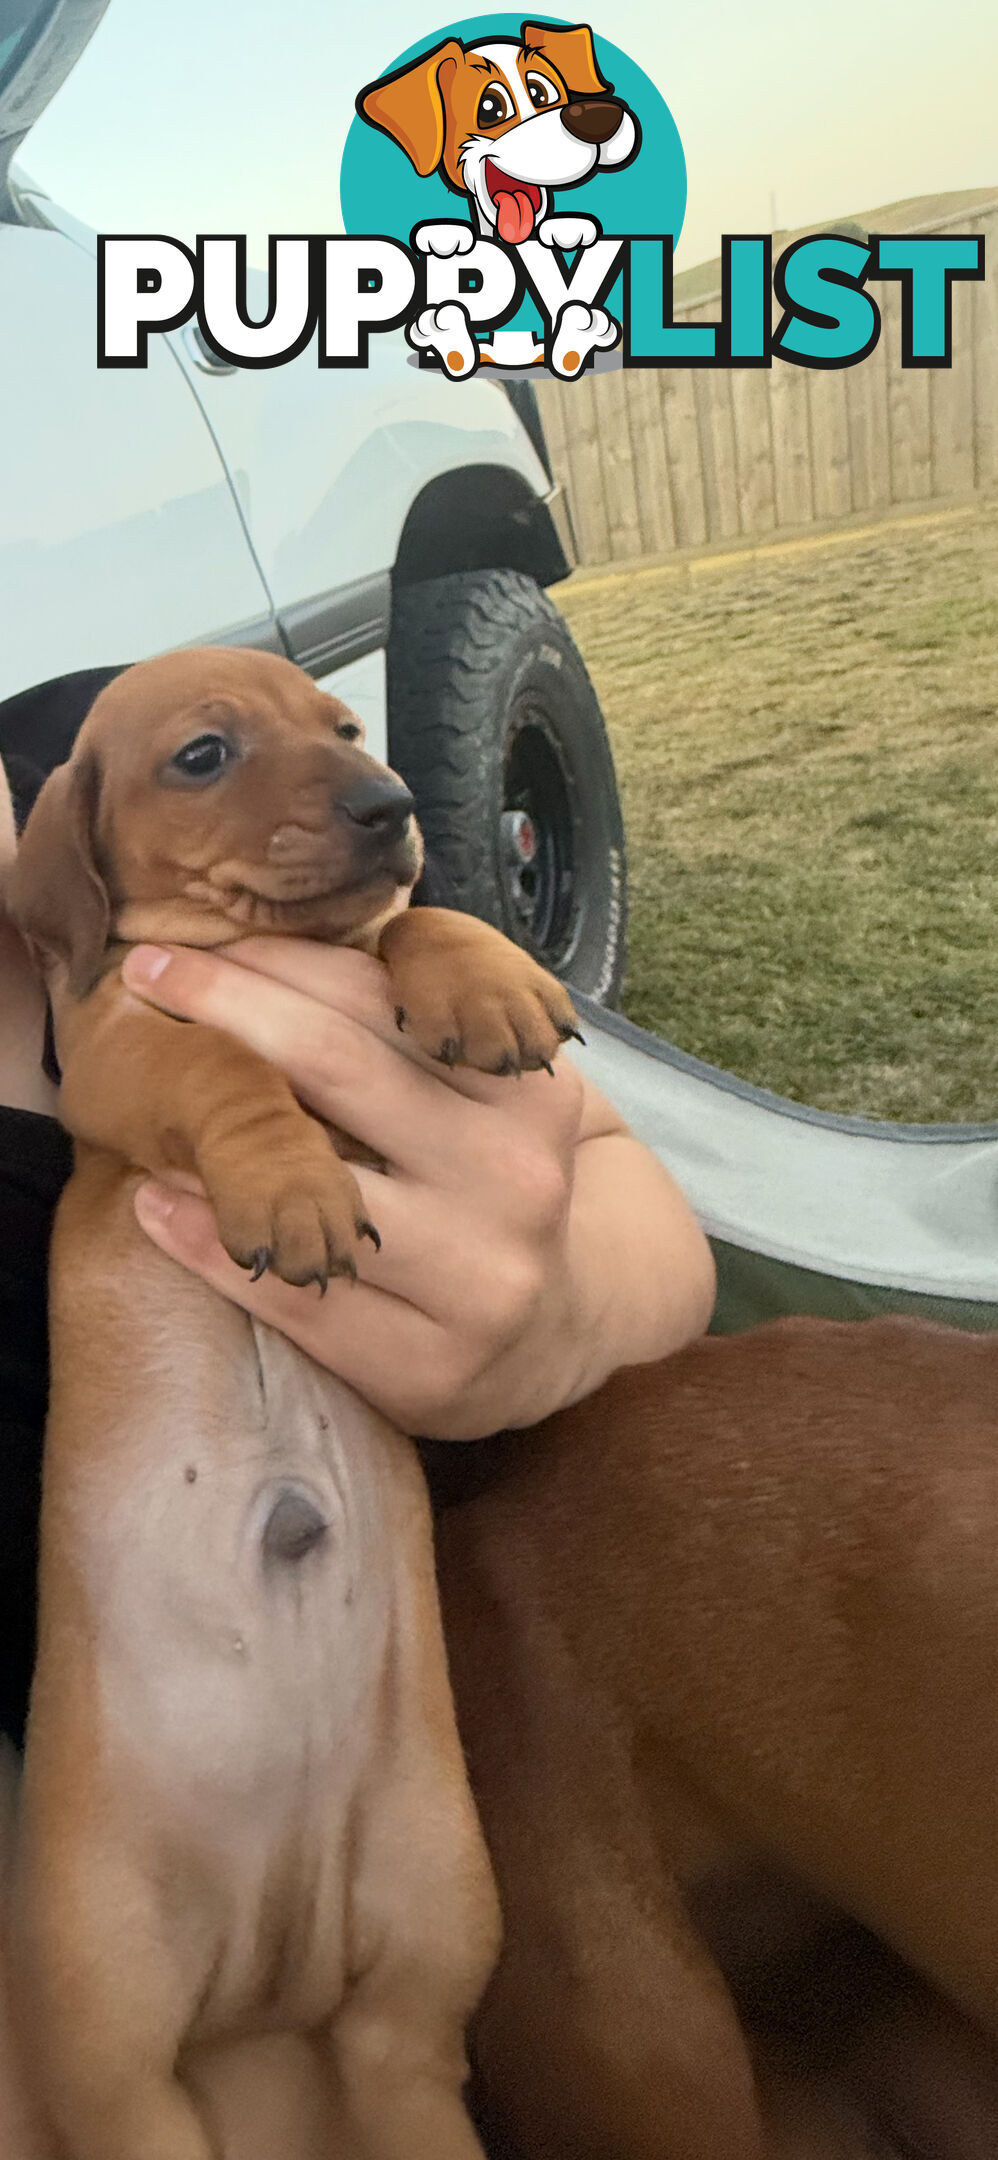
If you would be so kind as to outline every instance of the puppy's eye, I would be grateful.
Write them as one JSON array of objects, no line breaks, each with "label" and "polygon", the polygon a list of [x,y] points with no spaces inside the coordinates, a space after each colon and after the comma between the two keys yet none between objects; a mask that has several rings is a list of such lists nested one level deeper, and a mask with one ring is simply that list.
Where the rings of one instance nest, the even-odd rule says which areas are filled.
[{"label": "puppy's eye", "polygon": [[498,84],[494,83],[487,88],[480,99],[477,114],[477,125],[482,128],[491,128],[511,118],[514,110],[512,102],[506,91]]},{"label": "puppy's eye", "polygon": [[170,770],[185,780],[197,784],[206,784],[214,780],[236,757],[235,747],[225,736],[215,733],[204,733],[184,745],[170,761]]},{"label": "puppy's eye", "polygon": [[356,721],[345,721],[337,726],[336,731],[339,737],[347,741],[356,741],[361,737],[362,729]]},{"label": "puppy's eye", "polygon": [[542,110],[559,102],[559,93],[557,87],[550,79],[535,73],[526,75],[526,86],[532,102],[536,109]]}]

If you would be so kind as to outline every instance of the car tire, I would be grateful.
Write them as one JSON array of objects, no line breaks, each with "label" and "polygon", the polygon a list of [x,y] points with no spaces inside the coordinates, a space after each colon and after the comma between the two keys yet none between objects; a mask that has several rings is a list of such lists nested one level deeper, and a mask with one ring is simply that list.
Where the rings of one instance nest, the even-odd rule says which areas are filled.
[{"label": "car tire", "polygon": [[578,990],[609,1004],[619,996],[625,964],[627,903],[624,831],[610,746],[596,695],[565,621],[534,579],[507,569],[449,575],[396,591],[387,659],[390,761],[413,791],[430,861],[448,904],[495,924]]}]

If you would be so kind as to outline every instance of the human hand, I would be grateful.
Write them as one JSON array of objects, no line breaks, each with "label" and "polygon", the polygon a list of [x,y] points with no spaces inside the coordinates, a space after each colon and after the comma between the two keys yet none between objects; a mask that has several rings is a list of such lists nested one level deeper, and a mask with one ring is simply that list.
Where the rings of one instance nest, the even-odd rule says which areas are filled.
[{"label": "human hand", "polygon": [[299,942],[260,938],[227,949],[225,956],[172,947],[154,978],[148,972],[149,947],[130,951],[122,969],[128,987],[174,1015],[224,1028],[284,1070],[302,1103],[385,1159],[387,1172],[356,1166],[366,1211],[381,1233],[382,1251],[361,1247],[358,1283],[332,1282],[324,1299],[265,1277],[255,1284],[224,1255],[205,1201],[147,1182],[136,1195],[138,1220],[158,1245],[346,1380],[402,1429],[444,1439],[471,1439],[508,1425],[528,1425],[597,1386],[616,1365],[663,1354],[707,1323],[713,1275],[705,1243],[671,1180],[563,1055],[554,1072],[501,1080],[432,1063],[396,1028],[385,969],[364,954]]}]

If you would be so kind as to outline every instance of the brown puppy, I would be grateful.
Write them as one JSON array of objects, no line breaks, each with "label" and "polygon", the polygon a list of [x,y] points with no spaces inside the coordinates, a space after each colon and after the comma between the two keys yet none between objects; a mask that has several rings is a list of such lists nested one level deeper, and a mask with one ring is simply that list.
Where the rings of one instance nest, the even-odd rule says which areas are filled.
[{"label": "brown puppy", "polygon": [[65,1120],[82,1145],[57,1218],[51,1276],[53,1381],[44,1473],[39,1650],[29,1723],[14,1904],[13,1959],[41,2096],[69,2160],[206,2160],[219,2149],[198,2102],[197,2046],[240,2034],[297,2031],[322,2040],[344,2120],[342,2152],[356,2160],[470,2160],[481,2151],[462,2104],[463,2028],[495,1957],[495,1895],[456,1735],[439,1625],[426,1494],[411,1446],[309,1360],[156,1253],[132,1218],[136,1169],[197,1175],[235,1260],[298,1284],[353,1270],[356,1237],[369,1234],[354,1177],[279,1073],[233,1040],[146,1009],[124,991],[119,966],[127,941],[146,937],[220,947],[251,928],[363,944],[386,958],[403,1021],[433,1055],[504,1071],[548,1061],[573,1024],[567,995],[527,957],[484,926],[436,911],[403,912],[421,857],[408,790],[361,751],[358,722],[286,661],[217,649],[176,655],[128,670],[97,699],[69,763],[50,778],[29,821],[9,887],[9,907],[47,968],[56,1018]]},{"label": "brown puppy", "polygon": [[64,1072],[60,1112],[74,1136],[160,1174],[179,1169],[197,1172],[218,1214],[221,1239],[237,1263],[302,1284],[353,1271],[356,1238],[377,1235],[362,1218],[358,1188],[318,1125],[298,1107],[284,1078],[253,1054],[206,1027],[192,1032],[123,994],[119,969],[124,944],[146,939],[220,947],[250,932],[295,934],[377,951],[390,968],[400,1019],[433,1056],[502,1073],[546,1064],[574,1026],[568,996],[530,958],[482,924],[438,910],[404,911],[422,860],[409,790],[360,748],[361,723],[292,664],[269,655],[214,649],[176,654],[129,669],[98,696],[68,763],[50,777],[33,811],[9,886],[8,909],[47,968]]},{"label": "brown puppy", "polygon": [[[801,2099],[799,2040],[783,2029],[777,2053],[799,2049],[789,2089],[758,2080],[752,2034],[773,2035],[762,1976],[783,1977],[777,2026],[806,2028],[806,2004],[838,1955],[827,1908],[851,1915],[957,2007],[932,2006],[911,1982],[867,1978],[865,1952],[842,1987],[839,2075],[889,2141],[802,2144],[802,2150],[916,2154],[930,2160],[992,2160],[998,2136],[998,1998],[998,1341],[898,1320],[850,1326],[793,1319],[726,1340],[703,1340],[659,1366],[618,1374],[600,1394],[499,1448],[491,1487],[440,1519],[438,1571],[460,1728],[499,1886],[506,1946],[478,2018],[472,2046],[490,2108],[529,2160],[750,2160],[799,2148],[786,2129],[788,2097]],[[811,2022],[816,2063],[833,2024],[829,2008]]]}]

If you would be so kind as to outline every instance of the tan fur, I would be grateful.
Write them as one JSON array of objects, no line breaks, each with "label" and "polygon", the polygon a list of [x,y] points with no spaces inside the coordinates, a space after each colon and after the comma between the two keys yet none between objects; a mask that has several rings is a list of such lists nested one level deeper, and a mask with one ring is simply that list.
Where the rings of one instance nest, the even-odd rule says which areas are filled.
[{"label": "tan fur", "polygon": [[[504,1908],[505,1949],[476,2024],[474,2049],[491,2109],[531,2160],[761,2160],[779,2152],[927,2154],[934,2160],[988,2160],[998,2149],[998,1376],[996,1340],[894,1319],[853,1326],[790,1319],[728,1340],[703,1340],[658,1366],[618,1374],[600,1394],[497,1449],[488,1490],[443,1514],[438,1533],[439,1577],[458,1716]],[[861,1931],[836,1983],[846,1915],[889,1947],[893,1967]]]},{"label": "tan fur", "polygon": [[548,62],[551,70],[560,78],[569,96],[597,96],[608,87],[597,66],[591,29],[587,24],[563,28],[550,25],[525,22],[522,28],[522,45],[530,56],[530,65],[537,57]]},{"label": "tan fur", "polygon": [[[195,650],[127,670],[96,701],[68,765],[48,782],[30,819],[9,887],[10,909],[47,967],[56,1011],[64,1115],[80,1146],[57,1216],[51,1268],[52,1393],[45,1454],[38,1657],[30,1713],[13,1912],[18,1999],[41,2102],[69,2160],[207,2160],[218,2153],[192,2051],[245,2035],[296,2032],[321,2037],[357,2160],[470,2160],[481,2151],[462,2104],[463,2028],[495,1957],[496,1900],[454,1725],[435,1593],[428,1505],[412,1448],[323,1370],[161,1256],[139,1233],[131,1206],[138,1170],[196,1172],[213,1202],[228,1251],[300,1283],[349,1266],[363,1225],[356,1181],[276,1069],[210,1027],[183,1025],[128,996],[119,973],[128,937],[221,946],[253,927],[358,943],[377,939],[408,1026],[427,1050],[488,1065],[549,1059],[572,1021],[565,992],[485,925],[404,905],[422,856],[414,824],[371,835],[345,813],[353,789],[386,776],[344,733],[353,718],[288,663],[251,653]],[[178,783],[173,760],[184,745],[215,729],[232,739],[233,762],[207,787]]]},{"label": "tan fur", "polygon": [[[471,134],[491,135],[497,142],[521,121],[516,113],[488,128],[480,127],[476,115],[487,76],[476,63],[474,50],[451,38],[389,77],[381,78],[362,92],[358,103],[365,117],[399,145],[422,178],[439,169],[456,191],[462,190],[460,148]],[[573,95],[594,96],[608,88],[597,68],[591,30],[585,25],[561,30],[552,26],[523,23],[520,48],[510,47],[510,61],[524,82],[528,71],[546,75],[556,90],[554,104],[565,106]]]}]

